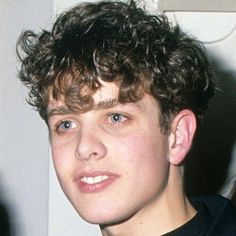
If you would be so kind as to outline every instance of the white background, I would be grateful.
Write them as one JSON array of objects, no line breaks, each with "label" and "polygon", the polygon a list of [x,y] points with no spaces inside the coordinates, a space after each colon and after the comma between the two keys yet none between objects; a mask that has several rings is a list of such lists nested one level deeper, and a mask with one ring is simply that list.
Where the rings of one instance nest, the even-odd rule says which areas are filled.
[{"label": "white background", "polygon": [[53,9],[53,5],[51,1],[43,0],[34,1],[24,0],[19,1],[13,0],[1,0],[0,3],[0,202],[4,205],[8,211],[13,235],[22,236],[43,236],[47,235],[48,213],[48,172],[49,148],[47,134],[47,129],[39,117],[25,102],[25,90],[16,77],[17,72],[16,53],[15,54],[16,41],[23,28],[27,28],[37,29],[46,25]]}]

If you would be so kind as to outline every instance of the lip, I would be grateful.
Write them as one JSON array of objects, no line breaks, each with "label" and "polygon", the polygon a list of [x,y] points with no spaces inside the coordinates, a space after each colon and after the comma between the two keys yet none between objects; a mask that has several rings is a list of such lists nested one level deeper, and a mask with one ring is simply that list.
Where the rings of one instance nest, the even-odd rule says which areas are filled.
[{"label": "lip", "polygon": [[[105,171],[93,171],[89,172],[81,172],[76,176],[75,181],[78,187],[80,192],[85,193],[95,193],[103,191],[116,181],[119,177],[119,175],[111,172]],[[93,183],[92,179],[97,180]]]}]

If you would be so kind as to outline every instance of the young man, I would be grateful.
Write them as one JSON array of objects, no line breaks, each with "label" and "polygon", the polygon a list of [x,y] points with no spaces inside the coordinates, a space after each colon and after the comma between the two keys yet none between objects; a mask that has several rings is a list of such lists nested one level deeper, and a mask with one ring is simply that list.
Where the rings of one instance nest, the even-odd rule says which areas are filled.
[{"label": "young man", "polygon": [[124,236],[163,235],[236,235],[236,213],[228,201],[218,196],[210,198],[188,199],[183,188],[183,162],[191,147],[195,131],[209,100],[214,94],[213,76],[200,44],[180,31],[178,27],[172,28],[165,16],[153,16],[140,9],[131,0],[130,4],[119,2],[105,2],[82,4],[64,13],[58,17],[51,31],[44,31],[37,35],[30,31],[23,32],[19,42],[19,56],[22,62],[20,78],[30,89],[29,103],[34,106],[48,125],[54,165],[61,187],[72,204],[81,217],[88,222],[99,225],[103,236],[120,235]]}]

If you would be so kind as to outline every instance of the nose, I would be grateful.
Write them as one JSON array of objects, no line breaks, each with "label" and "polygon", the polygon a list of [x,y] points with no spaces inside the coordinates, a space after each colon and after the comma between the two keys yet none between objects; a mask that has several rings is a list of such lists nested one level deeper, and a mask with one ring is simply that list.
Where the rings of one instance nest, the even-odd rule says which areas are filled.
[{"label": "nose", "polygon": [[104,157],[106,155],[107,151],[106,147],[103,142],[102,137],[102,135],[95,129],[91,127],[81,127],[80,133],[78,139],[77,146],[75,151],[75,155],[77,159],[84,160],[88,160],[92,158],[95,159],[100,159]]}]

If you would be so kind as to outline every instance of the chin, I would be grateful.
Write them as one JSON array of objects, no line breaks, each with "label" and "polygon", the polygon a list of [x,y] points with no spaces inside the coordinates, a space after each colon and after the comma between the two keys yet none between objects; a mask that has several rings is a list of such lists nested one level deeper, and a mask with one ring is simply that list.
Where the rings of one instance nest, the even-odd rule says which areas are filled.
[{"label": "chin", "polygon": [[106,209],[105,210],[103,206],[102,210],[101,208],[96,210],[92,209],[91,208],[88,212],[86,209],[82,212],[81,211],[77,211],[80,216],[87,222],[91,224],[101,225],[99,226],[103,228],[105,228],[104,227],[117,225],[126,221],[130,219],[136,213],[125,212],[124,210],[120,209],[111,209],[113,208]]},{"label": "chin", "polygon": [[83,220],[84,220],[88,223],[98,225],[108,225],[113,224],[117,221],[114,219],[114,215],[113,217],[108,216],[110,215],[105,215],[105,216],[101,214],[95,215],[96,214],[92,214],[88,215],[89,214],[84,215],[79,213],[79,214]]},{"label": "chin", "polygon": [[117,223],[117,218],[114,213],[110,212],[109,213],[103,212],[99,211],[101,212],[88,212],[84,213],[78,212],[81,217],[82,218],[87,222],[91,224],[101,225],[105,225],[114,224],[116,221]]}]

